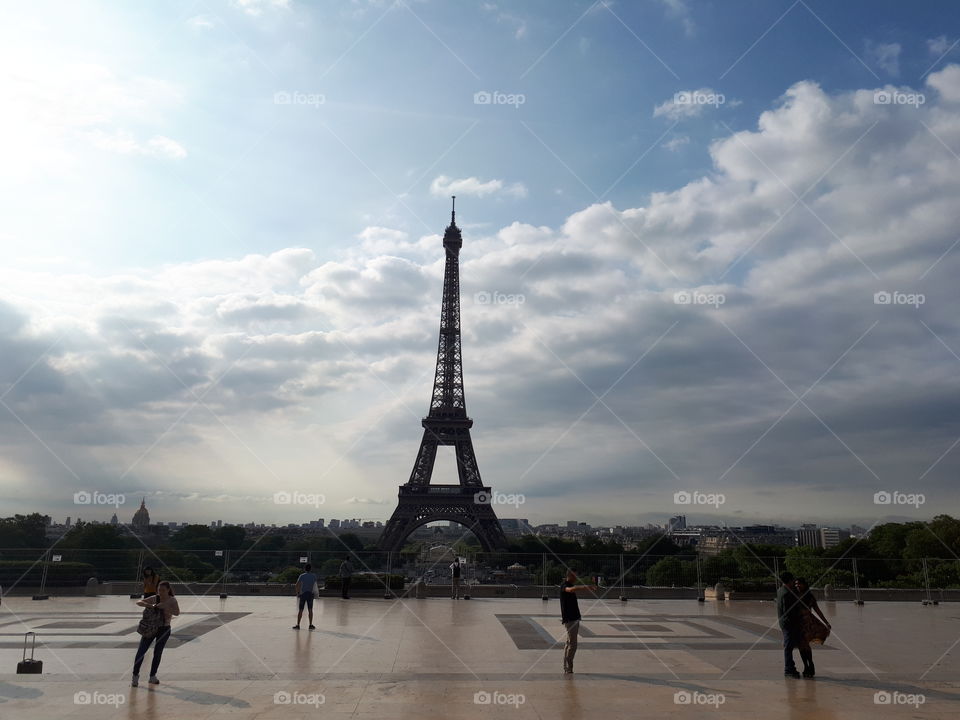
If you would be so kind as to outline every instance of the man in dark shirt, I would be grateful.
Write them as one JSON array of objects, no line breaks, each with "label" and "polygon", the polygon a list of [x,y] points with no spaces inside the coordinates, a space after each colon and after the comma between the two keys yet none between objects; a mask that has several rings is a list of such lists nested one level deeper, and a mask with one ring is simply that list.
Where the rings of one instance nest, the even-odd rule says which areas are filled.
[{"label": "man in dark shirt", "polygon": [[450,566],[451,574],[451,595],[452,599],[459,599],[461,572],[461,565],[458,557],[455,557],[453,562]]},{"label": "man in dark shirt", "polygon": [[576,585],[577,577],[573,570],[568,570],[565,581],[561,584],[560,595],[561,621],[567,633],[567,637],[564,649],[564,674],[573,674],[573,660],[577,649],[579,628],[581,617],[576,592],[596,590],[596,586]]},{"label": "man in dark shirt", "polygon": [[790,677],[799,678],[800,674],[797,670],[793,655],[793,650],[798,648],[801,642],[802,630],[799,600],[795,592],[794,577],[789,571],[781,574],[781,585],[776,594],[776,605],[779,625],[783,635],[784,659],[784,675]]}]

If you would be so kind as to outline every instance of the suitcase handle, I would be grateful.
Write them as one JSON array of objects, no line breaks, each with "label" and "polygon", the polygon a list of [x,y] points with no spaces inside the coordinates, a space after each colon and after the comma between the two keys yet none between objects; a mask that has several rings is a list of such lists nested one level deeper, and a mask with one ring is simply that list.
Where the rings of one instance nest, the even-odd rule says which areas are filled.
[{"label": "suitcase handle", "polygon": [[31,660],[33,660],[34,656],[36,640],[36,633],[32,631],[25,633],[24,641],[23,654],[23,660],[26,661],[27,641],[28,637],[31,635],[33,636],[33,644],[31,648]]}]

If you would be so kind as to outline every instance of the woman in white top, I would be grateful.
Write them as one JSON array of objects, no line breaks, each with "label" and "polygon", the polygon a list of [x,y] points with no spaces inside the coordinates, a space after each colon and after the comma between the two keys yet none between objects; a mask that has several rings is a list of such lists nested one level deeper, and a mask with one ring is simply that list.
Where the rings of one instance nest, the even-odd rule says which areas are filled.
[{"label": "woman in white top", "polygon": [[142,637],[136,654],[131,684],[134,688],[138,686],[140,668],[149,646],[155,641],[149,681],[150,684],[159,684],[157,672],[165,645],[170,636],[172,617],[180,614],[180,609],[169,582],[161,581],[157,587],[157,594],[138,601],[137,605],[144,607],[155,607],[161,609],[164,614],[164,623],[157,635],[151,638]]}]

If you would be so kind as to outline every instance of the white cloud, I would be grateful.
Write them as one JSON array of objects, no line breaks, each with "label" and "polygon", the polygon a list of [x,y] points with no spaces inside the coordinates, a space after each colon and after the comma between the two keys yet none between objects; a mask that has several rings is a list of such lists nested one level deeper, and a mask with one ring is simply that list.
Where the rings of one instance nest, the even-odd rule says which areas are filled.
[{"label": "white cloud", "polygon": [[476,196],[480,197],[497,194],[511,196],[517,198],[525,198],[529,192],[522,182],[516,182],[509,185],[499,179],[484,181],[472,176],[467,178],[456,179],[441,174],[431,182],[430,189],[431,194],[435,196],[446,196],[453,195]]},{"label": "white cloud", "polygon": [[695,90],[679,90],[673,97],[654,107],[653,117],[666,117],[672,120],[680,120],[700,116],[706,109],[716,109],[727,102],[725,95],[706,86]]},{"label": "white cloud", "polygon": [[129,155],[140,155],[179,160],[187,157],[187,151],[181,144],[165,136],[154,136],[144,143],[137,140],[130,131],[117,130],[112,133],[108,133],[101,131],[93,131],[87,134],[92,143],[100,149],[110,152]]},{"label": "white cloud", "polygon": [[268,10],[277,9],[287,10],[290,6],[289,0],[233,0],[233,4],[247,14],[253,16],[259,16]]},{"label": "white cloud", "polygon": [[681,147],[690,143],[690,137],[685,135],[680,136],[674,136],[674,137],[662,144],[665,148],[673,152],[678,151]]},{"label": "white cloud", "polygon": [[941,35],[935,38],[929,39],[926,41],[928,50],[931,55],[939,58],[951,50],[957,45],[957,41],[952,41],[944,35]]},{"label": "white cloud", "polygon": [[899,76],[899,59],[901,48],[900,43],[874,43],[867,40],[866,45],[868,62],[875,65],[894,77]]},{"label": "white cloud", "polygon": [[199,14],[188,19],[186,22],[189,27],[195,30],[206,30],[214,27],[215,25],[214,19],[209,15],[203,14]]},{"label": "white cloud", "polygon": [[943,100],[950,103],[956,103],[960,102],[960,65],[948,65],[944,70],[929,75],[927,79],[927,84],[937,90]]}]

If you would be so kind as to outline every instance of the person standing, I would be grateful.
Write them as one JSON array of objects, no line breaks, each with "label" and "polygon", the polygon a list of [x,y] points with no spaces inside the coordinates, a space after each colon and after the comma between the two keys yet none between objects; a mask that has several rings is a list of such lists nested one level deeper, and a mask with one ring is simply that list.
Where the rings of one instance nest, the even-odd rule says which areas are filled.
[{"label": "person standing", "polygon": [[574,657],[577,651],[579,627],[581,618],[576,592],[596,590],[596,586],[577,585],[577,576],[573,570],[567,570],[565,581],[560,584],[560,596],[561,621],[566,631],[566,640],[564,648],[563,665],[563,674],[572,674]]},{"label": "person standing", "polygon": [[298,611],[296,624],[292,628],[299,630],[305,604],[308,608],[309,630],[314,630],[313,617],[313,602],[318,578],[312,571],[312,567],[310,563],[304,564],[304,572],[297,578],[295,589],[295,593],[298,599]]},{"label": "person standing", "polygon": [[781,574],[781,583],[776,595],[776,605],[779,626],[783,636],[784,660],[784,676],[800,679],[800,674],[797,670],[793,656],[794,649],[799,649],[803,632],[800,614],[800,603],[796,593],[794,574],[787,571]]},{"label": "person standing", "polygon": [[350,599],[349,593],[349,589],[353,571],[353,567],[348,554],[341,564],[339,570],[339,576],[341,581],[342,599]]},{"label": "person standing", "polygon": [[458,557],[455,557],[454,562],[450,565],[451,577],[451,595],[452,599],[459,599],[461,572],[462,568]]},{"label": "person standing", "polygon": [[[807,581],[803,578],[796,578],[795,585],[799,603],[801,638],[798,646],[804,667],[802,675],[808,678],[815,677],[815,672],[811,644],[822,644],[828,636],[832,626],[827,620],[820,609],[816,598],[810,589]],[[820,619],[814,617],[814,612]]]},{"label": "person standing", "polygon": [[158,633],[151,637],[142,637],[135,657],[131,684],[132,688],[138,686],[140,669],[145,655],[151,644],[155,641],[149,679],[149,684],[159,684],[157,673],[164,648],[171,634],[171,625],[172,617],[180,614],[179,606],[169,582],[161,581],[157,585],[158,594],[137,601],[137,605],[147,608],[156,608],[163,612],[163,623]]},{"label": "person standing", "polygon": [[143,585],[143,590],[142,597],[145,598],[156,595],[158,590],[158,584],[160,581],[160,577],[150,565],[144,568],[142,577]]}]

